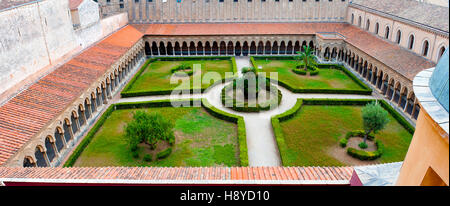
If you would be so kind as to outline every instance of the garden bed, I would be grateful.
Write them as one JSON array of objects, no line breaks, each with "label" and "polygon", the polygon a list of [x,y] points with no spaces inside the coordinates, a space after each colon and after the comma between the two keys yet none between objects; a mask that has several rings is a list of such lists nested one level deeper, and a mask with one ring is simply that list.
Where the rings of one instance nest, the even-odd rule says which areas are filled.
[{"label": "garden bed", "polygon": [[[282,161],[284,166],[342,166],[351,164],[351,161],[346,161],[341,158],[333,156],[337,148],[342,149],[339,145],[339,140],[345,137],[347,132],[357,130],[362,128],[361,108],[372,100],[363,99],[357,100],[316,99],[299,99],[296,105],[290,110],[282,114],[272,117],[272,123]],[[410,143],[414,129],[405,119],[389,106],[386,102],[380,100],[378,101],[389,113],[390,123],[381,131],[376,136],[384,145],[383,155],[376,161],[382,163],[401,161],[404,159]]]},{"label": "garden bed", "polygon": [[296,69],[297,63],[293,56],[271,57],[257,56],[259,57],[251,57],[251,62],[255,68],[262,68],[262,72],[265,72],[267,77],[273,81],[275,80],[274,77],[270,77],[270,72],[278,72],[278,84],[286,88],[295,93],[322,93],[345,94],[353,94],[370,95],[373,91],[354,75],[344,67],[340,65],[326,64],[317,64],[317,70],[311,70],[307,76],[303,69]]},{"label": "garden bed", "polygon": [[[105,166],[166,166],[170,167],[181,166],[248,166],[247,148],[243,118],[220,111],[213,107],[205,100],[179,100],[178,103],[196,103],[203,107],[184,107],[174,108],[169,100],[163,101],[156,101],[132,103],[122,103],[111,105],[105,113],[82,141],[63,166],[68,167],[73,166],[77,167],[90,166],[94,167]],[[123,136],[125,123],[131,120],[133,112],[138,110],[159,113],[175,124],[174,130],[176,139],[174,147],[162,147],[156,151],[152,152],[153,161],[148,162],[143,159],[147,153],[145,147],[138,147],[139,158],[133,157]],[[168,148],[172,148],[171,155],[157,160],[157,154]]]},{"label": "garden bed", "polygon": [[[130,97],[156,95],[171,94],[175,89],[177,92],[190,93],[197,93],[205,91],[209,87],[216,83],[222,83],[234,77],[237,71],[236,63],[234,57],[156,57],[148,60],[126,86],[120,95],[123,97]],[[187,83],[183,81],[177,81],[177,83],[171,84],[171,77],[181,65],[188,65],[192,70],[187,72],[187,77],[179,78],[179,75],[175,75],[175,80],[184,80],[188,81]],[[208,72],[216,72],[221,76],[217,79],[217,82],[208,81],[204,82],[200,85],[194,85],[193,81],[194,77],[203,80],[204,75]],[[195,72],[195,64],[201,64],[201,72]],[[228,73],[234,74],[229,76],[224,75]]]}]

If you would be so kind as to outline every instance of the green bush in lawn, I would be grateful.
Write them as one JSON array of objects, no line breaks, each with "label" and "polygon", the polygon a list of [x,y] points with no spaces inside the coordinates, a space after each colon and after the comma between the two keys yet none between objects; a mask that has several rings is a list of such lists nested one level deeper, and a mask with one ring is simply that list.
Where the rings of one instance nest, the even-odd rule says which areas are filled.
[{"label": "green bush in lawn", "polygon": [[347,138],[341,138],[339,142],[339,145],[343,148],[345,148],[347,146],[348,140]]},{"label": "green bush in lawn", "polygon": [[158,153],[156,157],[158,158],[156,159],[163,159],[169,156],[172,152],[172,148],[168,148]]},{"label": "green bush in lawn", "polygon": [[367,143],[363,142],[359,143],[358,146],[362,149],[366,149],[368,147]]},{"label": "green bush in lawn", "polygon": [[126,133],[125,136],[131,148],[135,147],[137,145],[142,142],[148,144],[152,150],[156,148],[156,144],[160,141],[164,141],[173,142],[175,138],[173,130],[174,125],[163,117],[161,114],[150,114],[146,112],[141,111],[137,111],[133,116],[133,120],[126,125],[125,130]]},{"label": "green bush in lawn", "polygon": [[132,153],[132,157],[137,159],[138,157],[139,159],[139,155],[138,151],[133,151]]},{"label": "green bush in lawn", "polygon": [[143,160],[147,162],[151,162],[152,160],[152,155],[150,154],[145,154]]}]

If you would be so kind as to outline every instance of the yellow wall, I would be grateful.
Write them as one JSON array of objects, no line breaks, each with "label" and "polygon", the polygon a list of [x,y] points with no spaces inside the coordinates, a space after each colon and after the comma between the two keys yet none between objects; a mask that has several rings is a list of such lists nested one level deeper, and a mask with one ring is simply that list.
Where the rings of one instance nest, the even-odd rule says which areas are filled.
[{"label": "yellow wall", "polygon": [[448,134],[436,123],[432,119],[423,108],[420,112],[416,125],[416,129],[411,143],[402,167],[396,185],[411,185],[415,186],[422,185],[443,185],[441,184],[449,185],[449,143]]}]

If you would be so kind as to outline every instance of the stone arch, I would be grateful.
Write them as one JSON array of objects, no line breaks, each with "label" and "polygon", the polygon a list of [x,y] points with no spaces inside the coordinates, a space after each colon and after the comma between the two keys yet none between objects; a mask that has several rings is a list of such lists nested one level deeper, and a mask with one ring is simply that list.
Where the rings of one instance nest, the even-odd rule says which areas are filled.
[{"label": "stone arch", "polygon": [[151,48],[149,42],[146,41],[145,44],[145,53],[147,56],[151,55]]},{"label": "stone arch", "polygon": [[270,41],[266,41],[265,45],[264,54],[271,54],[272,49],[271,48],[271,42]]},{"label": "stone arch", "polygon": [[439,61],[439,60],[442,56],[444,53],[446,49],[445,45],[444,45],[440,46],[440,47],[437,54],[437,61]]},{"label": "stone arch", "polygon": [[354,14],[352,12],[351,17],[351,23],[353,26],[354,22]]},{"label": "stone arch", "polygon": [[196,47],[195,42],[191,41],[189,45],[189,55],[197,55]]},{"label": "stone arch", "polygon": [[229,55],[233,55],[234,51],[234,46],[232,41],[229,41],[227,45],[227,54]]},{"label": "stone arch", "polygon": [[219,53],[219,47],[217,42],[215,40],[212,45],[212,54],[214,55],[218,55]]},{"label": "stone arch", "polygon": [[172,44],[172,42],[167,42],[167,46],[166,49],[167,55],[174,55],[174,48]]},{"label": "stone arch", "polygon": [[153,55],[158,55],[159,51],[157,43],[154,41],[153,41],[151,46],[152,54]]},{"label": "stone arch", "polygon": [[36,163],[35,159],[31,156],[25,156],[24,159],[23,163],[23,167],[36,167]]},{"label": "stone arch", "polygon": [[261,54],[260,55],[264,54],[264,43],[261,41],[259,41],[258,45],[257,54]]},{"label": "stone arch", "polygon": [[408,49],[413,50],[414,48],[415,38],[414,34],[410,34],[408,40]]},{"label": "stone arch", "polygon": [[48,165],[46,156],[46,152],[43,146],[41,145],[37,145],[35,149],[35,153],[34,154],[36,161],[36,166],[39,167],[47,167]]},{"label": "stone arch", "polygon": [[397,30],[396,39],[396,43],[399,44],[401,43],[401,39],[402,33],[400,29]]},{"label": "stone arch", "polygon": [[80,128],[86,124],[85,111],[83,104],[80,104],[78,107],[78,119],[80,127]]},{"label": "stone arch", "polygon": [[371,20],[367,19],[366,24],[366,30],[369,31],[370,27],[370,21]]},{"label": "stone arch", "polygon": [[86,98],[84,102],[85,113],[86,119],[90,119],[92,112],[91,107],[91,103],[89,97],[86,97]]},{"label": "stone arch", "polygon": [[237,41],[235,46],[235,50],[234,55],[239,56],[241,55],[242,49],[241,43],[238,41]]},{"label": "stone arch", "polygon": [[292,41],[288,41],[286,49],[286,53],[288,54],[292,54],[294,52],[294,48],[293,43]]},{"label": "stone arch", "polygon": [[252,41],[250,45],[250,55],[254,55],[257,54],[257,47],[255,41]]},{"label": "stone arch", "polygon": [[402,108],[404,110],[406,106],[408,93],[408,88],[405,86],[404,86],[401,91],[400,96],[399,104],[400,108]]},{"label": "stone arch", "polygon": [[181,55],[182,53],[180,44],[177,40],[175,43],[174,51],[175,49],[175,55]]},{"label": "stone arch", "polygon": [[389,39],[390,33],[390,28],[391,27],[387,26],[385,28],[385,37],[384,35],[385,39]]},{"label": "stone arch", "polygon": [[362,18],[360,15],[358,18],[358,27],[361,27],[362,25]]},{"label": "stone arch", "polygon": [[427,57],[429,53],[429,50],[430,46],[429,41],[428,39],[424,39],[422,44],[422,48],[421,55],[425,57]]},{"label": "stone arch", "polygon": [[249,45],[247,41],[244,41],[242,48],[242,55],[244,56],[248,56],[249,52]]},{"label": "stone arch", "polygon": [[375,34],[377,34],[378,36],[379,30],[379,24],[377,21],[375,25],[375,31],[374,29]]},{"label": "stone arch", "polygon": [[167,51],[165,45],[163,41],[162,40],[159,44],[159,54],[162,55],[167,55]]},{"label": "stone arch", "polygon": [[393,102],[398,104],[400,100],[402,86],[400,82],[398,81],[397,81],[394,87],[394,91],[392,92],[394,92],[392,96],[393,96],[392,100]]},{"label": "stone arch", "polygon": [[51,136],[47,136],[45,139],[45,145],[47,157],[49,162],[52,162],[55,158],[57,155],[55,143],[55,139]]},{"label": "stone arch", "polygon": [[212,48],[210,43],[208,40],[205,44],[205,49],[204,47],[205,51],[205,55],[211,55],[212,51],[212,49],[210,48]]},{"label": "stone arch", "polygon": [[301,51],[300,41],[299,43],[299,41],[295,41],[294,48],[294,54],[296,54],[296,53]]},{"label": "stone arch", "polygon": [[186,55],[185,56],[189,55],[189,49],[188,45],[186,41],[183,41],[181,49],[182,55]]},{"label": "stone arch", "polygon": [[278,47],[278,42],[276,41],[274,41],[272,46],[271,53],[272,54],[278,54],[279,46]]},{"label": "stone arch", "polygon": [[56,127],[54,134],[55,141],[55,145],[58,153],[60,153],[63,149],[66,144],[63,136],[64,132],[62,128],[58,126],[59,127]]},{"label": "stone arch", "polygon": [[279,54],[283,55],[286,54],[286,45],[284,40],[283,39],[280,43],[279,52]]},{"label": "stone arch", "polygon": [[315,50],[314,47],[314,42],[312,40],[309,42],[309,46],[311,50]]}]

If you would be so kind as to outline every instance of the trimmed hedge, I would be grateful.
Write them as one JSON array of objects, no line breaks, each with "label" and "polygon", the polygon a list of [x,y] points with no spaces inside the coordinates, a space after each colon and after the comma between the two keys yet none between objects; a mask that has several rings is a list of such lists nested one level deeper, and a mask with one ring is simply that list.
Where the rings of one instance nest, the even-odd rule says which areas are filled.
[{"label": "trimmed hedge", "polygon": [[[220,83],[224,83],[237,76],[237,67],[235,57],[223,56],[219,56],[199,57],[194,56],[192,57],[157,57],[148,59],[147,61],[125,87],[121,93],[121,98],[134,97],[144,96],[163,95],[168,95],[173,93],[171,92],[184,93],[189,93],[193,94],[202,93],[209,88],[215,85]],[[173,89],[153,91],[144,90],[134,91],[129,91],[131,87],[145,70],[150,63],[157,61],[172,61],[174,60],[178,61],[201,60],[232,60],[232,70],[235,74],[234,77],[225,78],[225,77],[211,85],[205,87],[194,89],[193,88],[189,89],[179,90]],[[193,73],[192,70],[192,74],[187,73],[190,77]]]},{"label": "trimmed hedge", "polygon": [[281,122],[285,121],[295,116],[300,110],[302,105],[303,105],[303,100],[299,98],[294,106],[294,107],[281,114],[272,117],[271,120],[272,126],[280,154],[280,158],[283,163],[283,161],[281,153],[283,153],[287,152],[287,147],[285,143],[284,135],[281,128],[280,123]]},{"label": "trimmed hedge", "polygon": [[172,148],[170,147],[158,153],[156,156],[157,159],[163,159],[169,156],[172,152]]},{"label": "trimmed hedge", "polygon": [[377,145],[377,150],[375,151],[366,151],[353,148],[349,148],[347,149],[347,153],[351,156],[361,160],[374,160],[378,158],[383,154],[384,150],[384,146],[380,140],[376,140],[375,143],[376,147]]},{"label": "trimmed hedge", "polygon": [[271,86],[272,90],[276,90],[278,98],[277,97],[277,102],[273,102],[276,101],[272,99],[268,101],[268,105],[267,106],[263,106],[260,104],[258,104],[254,107],[249,107],[248,103],[246,102],[238,102],[235,98],[235,93],[233,98],[227,95],[226,94],[227,90],[232,89],[233,89],[233,85],[232,84],[223,88],[221,92],[221,100],[223,105],[226,105],[226,103],[232,101],[233,104],[231,108],[232,109],[239,112],[253,112],[266,111],[271,109],[271,105],[276,104],[277,107],[280,103],[282,98],[282,92],[272,85],[269,85],[266,89],[268,92],[270,89]]},{"label": "trimmed hedge", "polygon": [[78,146],[77,146],[68,159],[64,164],[63,167],[72,167],[75,163],[78,158],[91,141],[97,132],[99,130],[106,120],[112,113],[115,110],[113,105],[107,108],[107,109],[88,133]]},{"label": "trimmed hedge", "polygon": [[[284,82],[281,79],[275,80],[268,77],[266,78],[273,82],[278,82],[278,84],[295,93],[313,93],[336,94],[351,94],[368,95],[372,95],[372,89],[360,80],[351,72],[347,70],[344,66],[332,64],[317,64],[317,70],[310,72],[310,75],[317,75],[320,69],[337,69],[342,71],[361,87],[363,88],[361,89],[316,89],[296,88],[288,83]],[[253,67],[257,68],[257,64],[256,64],[255,60],[263,60],[267,59],[272,60],[295,60],[294,56],[257,56],[253,57],[253,55],[250,59]],[[306,75],[307,72],[301,69],[293,69],[294,72],[301,75]]]},{"label": "trimmed hedge", "polygon": [[246,132],[245,125],[243,117],[227,113],[218,109],[213,106],[205,99],[182,99],[178,100],[160,100],[140,102],[135,102],[119,103],[111,105],[100,118],[94,126],[89,132],[80,144],[74,151],[67,161],[65,162],[64,167],[72,167],[78,158],[87,146],[91,141],[94,136],[114,110],[125,109],[146,108],[157,107],[172,107],[173,102],[180,104],[201,105],[208,113],[217,118],[237,124],[238,128],[238,136],[240,156],[240,166],[248,166],[248,154],[246,136]]},{"label": "trimmed hedge", "polygon": [[248,166],[248,153],[246,137],[246,132],[245,123],[243,117],[236,115],[230,114],[216,108],[210,104],[207,100],[208,99],[202,99],[202,106],[213,116],[220,119],[231,122],[236,123],[237,123],[238,127],[238,136],[240,156],[240,166]]}]

